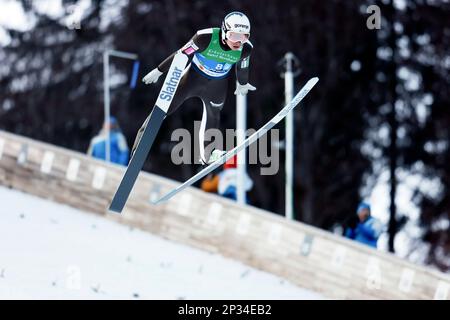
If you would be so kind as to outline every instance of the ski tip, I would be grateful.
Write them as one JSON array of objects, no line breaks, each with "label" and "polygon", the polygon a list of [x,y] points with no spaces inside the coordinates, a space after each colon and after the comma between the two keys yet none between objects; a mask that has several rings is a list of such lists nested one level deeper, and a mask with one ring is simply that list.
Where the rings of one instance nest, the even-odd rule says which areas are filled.
[{"label": "ski tip", "polygon": [[305,87],[308,91],[310,90],[316,85],[319,80],[319,78],[317,77],[313,77],[315,78],[312,78],[305,84],[304,89]]},{"label": "ski tip", "polygon": [[315,85],[319,80],[319,78],[318,77],[314,77],[310,79],[309,82],[314,84]]}]

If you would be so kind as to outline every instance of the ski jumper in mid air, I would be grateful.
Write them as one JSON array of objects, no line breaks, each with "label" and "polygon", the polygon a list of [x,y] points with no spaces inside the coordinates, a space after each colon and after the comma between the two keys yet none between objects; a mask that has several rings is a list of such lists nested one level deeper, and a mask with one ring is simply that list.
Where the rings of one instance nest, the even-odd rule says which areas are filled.
[{"label": "ski jumper in mid air", "polygon": [[[253,47],[249,40],[250,32],[250,21],[242,12],[232,12],[225,17],[220,28],[211,28],[198,31],[189,42],[162,62],[159,66],[146,75],[143,79],[144,84],[155,83],[162,74],[167,72],[176,53],[184,53],[188,58],[188,63],[182,74],[182,78],[168,110],[169,115],[176,111],[188,98],[199,97],[203,103],[203,114],[199,132],[200,160],[204,165],[215,161],[226,152],[215,148],[209,155],[205,153],[206,142],[204,138],[205,131],[210,128],[219,128],[220,114],[225,102],[228,84],[232,67],[235,66],[237,82],[235,95],[240,94],[245,95],[249,91],[257,89],[248,83],[249,75],[249,59]],[[132,155],[141,138],[149,119],[149,116],[140,129],[135,140],[132,152]]]}]

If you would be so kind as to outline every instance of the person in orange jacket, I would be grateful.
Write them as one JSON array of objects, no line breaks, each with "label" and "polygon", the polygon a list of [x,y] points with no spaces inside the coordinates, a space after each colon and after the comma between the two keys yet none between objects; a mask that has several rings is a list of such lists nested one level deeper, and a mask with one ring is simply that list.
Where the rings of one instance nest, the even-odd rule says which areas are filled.
[{"label": "person in orange jacket", "polygon": [[213,193],[218,193],[219,175],[217,174],[210,174],[202,181],[201,185],[201,189],[206,192]]}]

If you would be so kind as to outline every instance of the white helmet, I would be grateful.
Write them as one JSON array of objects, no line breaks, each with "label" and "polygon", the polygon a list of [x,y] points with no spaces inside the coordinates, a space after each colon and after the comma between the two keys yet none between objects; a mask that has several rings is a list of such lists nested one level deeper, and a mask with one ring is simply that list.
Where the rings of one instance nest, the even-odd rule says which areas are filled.
[{"label": "white helmet", "polygon": [[236,11],[228,14],[224,19],[222,23],[222,40],[224,41],[230,38],[230,34],[241,34],[246,35],[246,39],[248,39],[250,32],[250,22],[248,18],[245,14]]}]

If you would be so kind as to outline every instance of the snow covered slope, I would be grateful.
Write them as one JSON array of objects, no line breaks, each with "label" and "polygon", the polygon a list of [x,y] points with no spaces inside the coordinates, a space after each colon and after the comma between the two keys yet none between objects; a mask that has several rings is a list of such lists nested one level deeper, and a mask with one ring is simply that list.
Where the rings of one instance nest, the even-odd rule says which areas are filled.
[{"label": "snow covered slope", "polygon": [[118,224],[100,217],[16,191],[0,187],[0,299],[210,299],[322,299],[319,294],[297,287],[278,277],[253,269],[238,262],[156,237],[150,234]]}]

